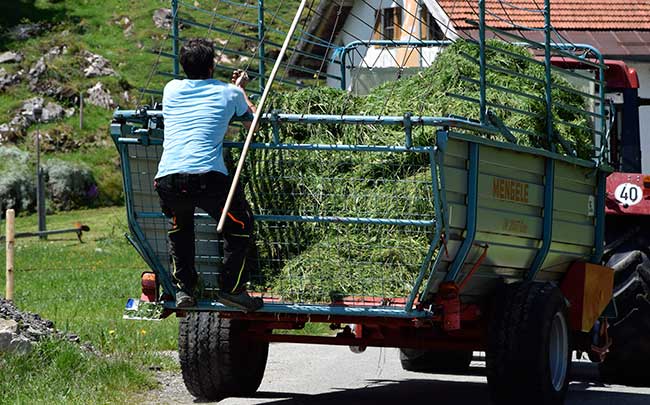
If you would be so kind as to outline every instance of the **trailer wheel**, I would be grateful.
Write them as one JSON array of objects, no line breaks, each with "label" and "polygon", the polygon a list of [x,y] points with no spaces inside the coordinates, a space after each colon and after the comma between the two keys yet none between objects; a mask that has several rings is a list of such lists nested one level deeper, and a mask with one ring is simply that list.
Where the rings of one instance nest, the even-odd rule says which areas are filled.
[{"label": "trailer wheel", "polygon": [[497,404],[562,404],[567,391],[571,355],[566,301],[558,288],[549,283],[541,283],[525,281],[504,286],[498,291],[489,327],[488,344],[486,355],[486,369],[491,397]]},{"label": "trailer wheel", "polygon": [[642,386],[650,386],[650,375],[647,370],[650,362],[650,307],[650,261],[647,254],[640,250],[633,249],[626,251],[625,247],[621,247],[618,251],[611,256],[607,262],[607,266],[616,268],[615,285],[615,291],[618,295],[615,300],[619,314],[618,318],[610,322],[609,335],[612,339],[612,345],[603,362],[599,364],[601,377],[605,382]]},{"label": "trailer wheel", "polygon": [[183,379],[187,389],[194,397],[212,400],[218,400],[231,396],[243,396],[252,394],[258,389],[263,377],[268,355],[268,343],[251,342],[245,338],[246,326],[244,322],[221,318],[217,312],[190,312],[179,323],[179,356]]},{"label": "trailer wheel", "polygon": [[473,355],[473,351],[440,351],[428,350],[408,349],[404,348],[400,350],[400,361],[403,369],[407,371],[429,373],[454,374],[463,374],[468,371]]}]

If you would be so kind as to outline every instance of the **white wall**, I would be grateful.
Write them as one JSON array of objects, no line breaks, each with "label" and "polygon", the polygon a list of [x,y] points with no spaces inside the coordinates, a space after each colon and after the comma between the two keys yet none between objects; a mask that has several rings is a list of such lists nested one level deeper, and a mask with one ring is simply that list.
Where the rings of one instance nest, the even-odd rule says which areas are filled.
[{"label": "white wall", "polygon": [[[357,40],[366,41],[373,39],[376,10],[385,8],[401,6],[415,7],[415,3],[411,3],[406,0],[366,0],[355,2],[350,14],[347,19],[343,28],[336,41],[339,46],[344,46]],[[441,48],[423,48],[421,52],[417,51],[409,52],[404,49],[379,47],[361,47],[348,53],[353,57],[351,61],[354,66],[365,68],[395,68],[399,64],[405,64],[405,52],[409,57],[421,55],[416,63],[423,68],[429,66]],[[328,74],[337,76],[341,74],[340,65],[331,63],[328,66]],[[349,69],[346,76],[347,90],[351,90],[353,79]],[[413,35],[416,39],[420,37],[420,24],[410,24],[414,29]],[[329,86],[338,88],[340,84],[337,80],[329,78],[327,82]],[[402,40],[409,40],[409,33],[402,33]],[[327,56],[331,61],[334,51]],[[350,64],[350,58],[346,58],[346,63]],[[340,54],[335,60],[340,60]],[[414,66],[410,62],[408,66]]]},{"label": "white wall", "polygon": [[[642,173],[650,173],[650,106],[640,107],[640,126],[641,142],[642,164]],[[638,62],[626,61],[626,64],[630,67],[636,69],[639,79],[640,88],[639,89],[639,97],[650,98],[650,62]]]},{"label": "white wall", "polygon": [[[336,40],[339,46],[343,46],[359,39],[364,40],[372,39],[372,35],[375,21],[375,9],[378,7],[381,0],[368,0],[365,2],[356,1],[341,31]],[[328,63],[328,74],[337,76],[340,75],[340,65],[332,63]],[[332,87],[339,87],[339,81],[329,78],[328,85]],[[362,55],[366,54],[367,48],[363,47],[357,48]],[[348,73],[346,81],[349,89],[350,81],[350,76]],[[328,55],[328,59],[331,60],[333,52]],[[387,4],[390,1],[384,0]],[[340,56],[335,57],[339,60]]]}]

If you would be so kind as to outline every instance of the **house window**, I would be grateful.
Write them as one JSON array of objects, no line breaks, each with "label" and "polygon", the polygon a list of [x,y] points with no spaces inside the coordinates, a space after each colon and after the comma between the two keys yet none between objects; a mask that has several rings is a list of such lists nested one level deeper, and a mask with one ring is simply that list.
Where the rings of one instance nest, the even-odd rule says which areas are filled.
[{"label": "house window", "polygon": [[377,11],[377,14],[375,28],[374,39],[397,40],[401,37],[402,9],[400,8],[386,8]]},{"label": "house window", "polygon": [[422,24],[421,31],[422,39],[427,40],[444,40],[445,36],[439,24],[434,17],[424,5],[421,10],[421,18],[420,20]]}]

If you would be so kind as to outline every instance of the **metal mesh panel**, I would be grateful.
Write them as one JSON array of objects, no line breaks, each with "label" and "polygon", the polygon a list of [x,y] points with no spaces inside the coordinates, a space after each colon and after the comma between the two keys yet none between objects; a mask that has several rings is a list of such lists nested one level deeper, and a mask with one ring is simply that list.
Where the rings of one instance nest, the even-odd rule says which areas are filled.
[{"label": "metal mesh panel", "polygon": [[[254,149],[244,171],[243,182],[247,197],[256,216],[255,243],[246,262],[251,271],[251,289],[276,301],[298,303],[364,302],[387,303],[397,297],[404,298],[409,294],[431,243],[433,228],[434,208],[431,169],[428,153],[390,152],[365,152],[334,150],[289,150],[267,145],[264,149]],[[152,186],[162,146],[128,145],[129,195],[137,223],[161,264],[169,271],[167,247],[167,221],[161,214],[158,199]],[[195,221],[196,268],[201,280],[199,285],[205,298],[214,298],[223,256],[223,243],[216,232],[216,221],[197,209]],[[236,160],[239,150],[234,147],[230,153]]]}]

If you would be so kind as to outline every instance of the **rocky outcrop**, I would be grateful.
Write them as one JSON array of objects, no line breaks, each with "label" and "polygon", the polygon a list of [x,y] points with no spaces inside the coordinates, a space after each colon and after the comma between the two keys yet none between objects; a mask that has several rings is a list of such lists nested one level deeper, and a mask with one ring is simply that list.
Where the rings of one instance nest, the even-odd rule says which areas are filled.
[{"label": "rocky outcrop", "polygon": [[66,334],[56,330],[52,321],[42,319],[39,315],[27,312],[22,312],[16,309],[14,305],[10,302],[0,298],[0,353],[12,352],[13,353],[27,353],[31,351],[35,343],[47,337],[55,337],[70,340],[68,341],[79,342],[79,337],[73,334]]},{"label": "rocky outcrop", "polygon": [[87,92],[87,97],[85,100],[87,103],[108,109],[111,109],[115,107],[115,103],[111,95],[109,90],[104,88],[102,83],[98,82],[91,88]]},{"label": "rocky outcrop", "polygon": [[[173,18],[172,10],[167,8],[161,8],[154,11],[153,15],[153,19],[154,25],[158,28],[169,30],[172,26]],[[184,25],[181,23],[179,23],[179,29],[183,29]]]},{"label": "rocky outcrop", "polygon": [[1,54],[0,55],[0,63],[18,63],[22,61],[23,60],[23,56],[22,54],[17,52],[8,51]]},{"label": "rocky outcrop", "polygon": [[115,24],[119,26],[123,29],[123,32],[124,36],[128,37],[132,35],[134,26],[133,22],[130,18],[126,16],[123,16],[115,20]]},{"label": "rocky outcrop", "polygon": [[[33,124],[37,122],[47,123],[74,115],[75,108],[64,109],[61,105],[50,101],[46,101],[40,97],[34,97],[23,102],[23,105],[9,123],[0,124],[0,145],[14,142],[25,135],[27,129]],[[40,118],[36,112],[37,108],[41,110]]]},{"label": "rocky outcrop", "polygon": [[12,352],[24,354],[30,352],[32,348],[32,342],[28,339],[18,334],[18,323],[12,319],[0,319],[0,352]]},{"label": "rocky outcrop", "polygon": [[115,75],[115,71],[110,67],[110,63],[107,59],[102,56],[85,50],[83,55],[87,65],[84,69],[84,76],[87,78]]},{"label": "rocky outcrop", "polygon": [[30,68],[28,72],[28,76],[30,84],[30,86],[35,86],[42,76],[47,70],[47,65],[45,59],[45,55],[37,60]]},{"label": "rocky outcrop", "polygon": [[22,70],[14,74],[8,73],[4,68],[0,68],[0,92],[4,91],[8,87],[18,83],[21,80],[24,73]]},{"label": "rocky outcrop", "polygon": [[[73,115],[75,111],[74,108],[65,110],[61,105],[50,101],[46,101],[40,97],[34,97],[36,98],[29,99],[24,102],[19,113],[23,117],[27,120],[28,124],[39,122],[45,123],[50,122]],[[35,111],[35,110],[41,108],[41,113],[40,120]]]}]

